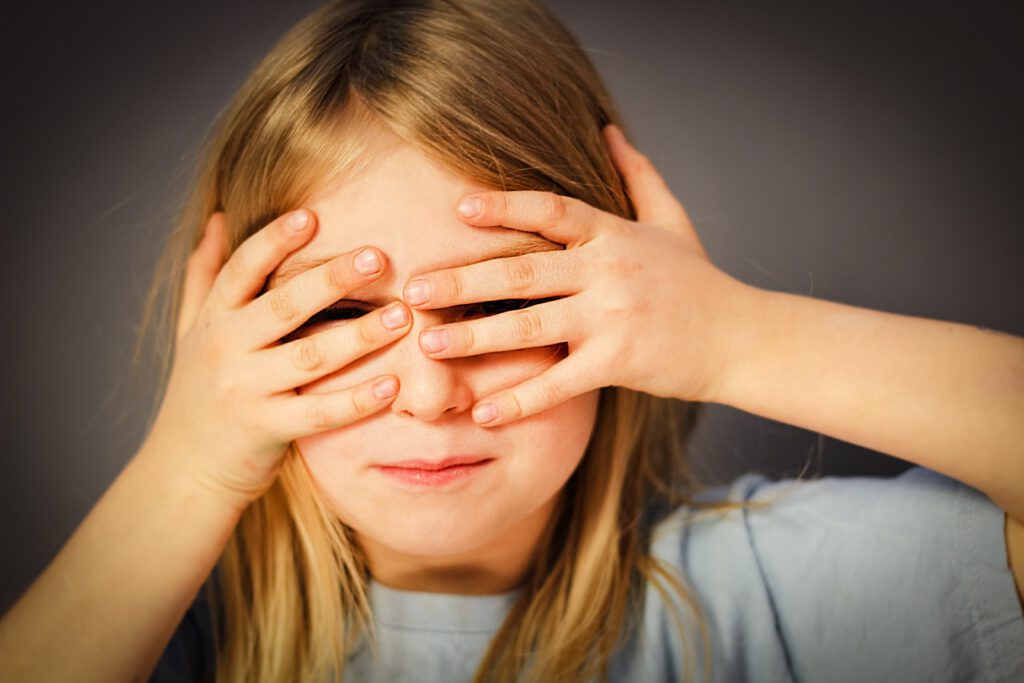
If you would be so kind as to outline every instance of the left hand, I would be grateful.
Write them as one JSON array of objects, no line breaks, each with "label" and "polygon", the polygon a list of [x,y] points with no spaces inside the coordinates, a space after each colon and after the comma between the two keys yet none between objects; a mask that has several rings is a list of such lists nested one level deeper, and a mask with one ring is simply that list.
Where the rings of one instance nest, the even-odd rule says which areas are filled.
[{"label": "left hand", "polygon": [[[649,160],[629,144],[618,128],[609,124],[603,131],[612,159],[622,176],[638,214],[635,222],[598,209],[576,199],[545,192],[523,191],[476,193],[481,209],[474,217],[459,216],[472,226],[499,226],[538,233],[552,241],[566,245],[565,249],[487,261],[416,276],[431,283],[431,301],[414,307],[421,310],[509,298],[538,299],[573,292],[570,296],[487,317],[431,328],[448,330],[451,342],[447,350],[427,354],[433,358],[450,358],[569,342],[569,354],[537,376],[480,401],[472,412],[478,423],[495,426],[538,413],[585,392],[605,386],[619,386],[656,395],[699,401],[712,397],[727,368],[734,304],[749,288],[712,265],[684,209]],[[489,403],[498,409],[494,421],[480,420],[481,405]],[[510,267],[512,261],[522,261],[521,267]]]}]

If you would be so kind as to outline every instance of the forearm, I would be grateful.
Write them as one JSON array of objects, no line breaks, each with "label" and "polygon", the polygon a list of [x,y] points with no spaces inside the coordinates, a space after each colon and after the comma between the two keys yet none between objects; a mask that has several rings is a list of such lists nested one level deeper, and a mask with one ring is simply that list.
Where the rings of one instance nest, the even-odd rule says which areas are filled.
[{"label": "forearm", "polygon": [[174,464],[174,457],[144,446],[106,491],[47,568],[0,622],[0,681],[138,681],[149,674],[195,595],[212,569],[239,518],[241,512],[190,481]]},{"label": "forearm", "polygon": [[790,294],[751,288],[736,312],[739,322],[731,339],[730,368],[710,400],[899,457],[953,477],[983,492],[1012,517],[1024,521],[1024,338],[962,324],[893,314]]}]

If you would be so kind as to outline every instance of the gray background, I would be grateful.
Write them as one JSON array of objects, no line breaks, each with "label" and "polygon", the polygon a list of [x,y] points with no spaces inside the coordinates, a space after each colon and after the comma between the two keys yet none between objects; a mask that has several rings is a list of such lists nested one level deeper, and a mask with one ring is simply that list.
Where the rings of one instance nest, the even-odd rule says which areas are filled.
[{"label": "gray background", "polygon": [[[638,146],[652,158],[691,214],[715,265],[749,284],[893,312],[969,323],[1024,335],[1022,205],[1022,14],[1011,4],[898,3],[801,5],[633,2],[617,4],[550,2],[587,48],[616,96]],[[2,184],[4,201],[3,336],[3,432],[9,435],[0,480],[0,609],[5,610],[47,564],[138,446],[149,396],[145,382],[132,382],[129,361],[143,294],[183,176],[202,134],[243,78],[281,33],[315,4],[310,2],[139,3],[119,1],[68,7],[44,3],[5,8]],[[780,477],[795,475],[809,456],[825,474],[896,474],[909,463],[779,423],[712,404],[695,442],[697,464],[708,480],[725,481],[752,468]]]}]

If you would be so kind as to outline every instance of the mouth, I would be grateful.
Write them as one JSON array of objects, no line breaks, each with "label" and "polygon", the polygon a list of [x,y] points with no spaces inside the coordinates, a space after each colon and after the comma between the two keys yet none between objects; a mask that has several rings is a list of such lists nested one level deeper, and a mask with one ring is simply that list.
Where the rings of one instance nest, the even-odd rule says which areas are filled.
[{"label": "mouth", "polygon": [[454,456],[437,461],[410,460],[375,466],[374,469],[406,488],[418,489],[454,486],[459,482],[465,482],[456,487],[456,490],[471,482],[474,474],[488,469],[488,465],[495,459],[482,456]]},{"label": "mouth", "polygon": [[378,467],[393,469],[391,468],[425,471],[436,471],[463,465],[471,465],[494,459],[487,456],[457,455],[438,460],[408,460],[378,465]]}]

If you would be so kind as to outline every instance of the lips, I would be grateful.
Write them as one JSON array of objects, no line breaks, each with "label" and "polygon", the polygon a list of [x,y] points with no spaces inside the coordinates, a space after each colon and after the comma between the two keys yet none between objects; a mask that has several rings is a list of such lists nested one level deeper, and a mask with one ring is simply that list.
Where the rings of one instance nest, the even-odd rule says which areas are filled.
[{"label": "lips", "polygon": [[461,465],[473,464],[483,462],[492,458],[480,455],[457,455],[438,460],[407,460],[379,465],[382,467],[429,471],[435,471]]}]

